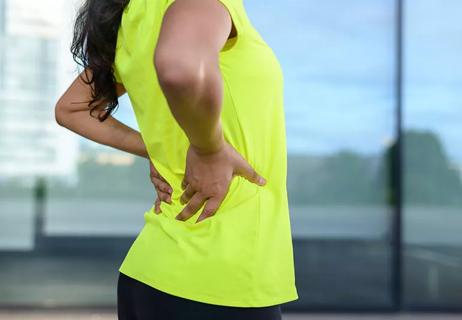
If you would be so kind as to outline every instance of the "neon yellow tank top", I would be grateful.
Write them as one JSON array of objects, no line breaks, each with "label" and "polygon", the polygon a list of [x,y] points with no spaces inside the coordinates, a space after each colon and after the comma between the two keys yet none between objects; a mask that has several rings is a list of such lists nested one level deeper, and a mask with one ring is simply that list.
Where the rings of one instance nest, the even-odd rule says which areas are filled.
[{"label": "neon yellow tank top", "polygon": [[153,56],[164,12],[174,0],[131,0],[124,11],[118,34],[114,71],[115,78],[125,86],[150,158],[159,172],[173,188],[172,204],[161,202],[162,213],[156,214],[153,206],[144,213],[144,225],[119,268],[120,272],[167,293],[189,299],[212,304],[242,307],[260,307],[284,303],[298,299],[295,283],[293,253],[286,184],[287,157],[283,97],[283,73],[274,53],[250,22],[242,0],[219,0],[228,9],[237,30],[237,36],[228,40],[220,53],[220,66],[224,82],[224,92],[221,119],[225,139],[268,181],[264,186],[256,185],[239,176],[233,178],[227,195],[215,215],[195,224],[202,208],[187,221],[175,220],[176,216],[184,206],[178,201],[182,193],[181,184],[184,173],[188,139],[173,117],[158,82],[153,62]]}]

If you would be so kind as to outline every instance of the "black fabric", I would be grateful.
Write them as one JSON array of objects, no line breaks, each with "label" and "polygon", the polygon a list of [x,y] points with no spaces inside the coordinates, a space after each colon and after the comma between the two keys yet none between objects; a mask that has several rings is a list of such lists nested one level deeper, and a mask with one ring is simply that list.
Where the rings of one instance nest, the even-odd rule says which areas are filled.
[{"label": "black fabric", "polygon": [[117,311],[119,320],[281,320],[281,309],[280,305],[276,305],[265,307],[237,307],[216,305],[196,301],[172,295],[154,288],[150,286],[119,272],[119,276],[117,286]]}]

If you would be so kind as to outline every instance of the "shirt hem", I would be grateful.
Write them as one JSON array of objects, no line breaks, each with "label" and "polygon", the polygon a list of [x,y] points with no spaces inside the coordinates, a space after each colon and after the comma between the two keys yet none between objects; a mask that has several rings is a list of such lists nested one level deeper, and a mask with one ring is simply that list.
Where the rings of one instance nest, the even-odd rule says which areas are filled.
[{"label": "shirt hem", "polygon": [[195,292],[186,290],[175,286],[171,284],[167,284],[163,282],[147,277],[143,274],[124,269],[122,265],[117,269],[122,273],[146,284],[154,288],[172,295],[200,302],[218,305],[238,307],[265,307],[285,303],[299,299],[297,292],[293,290],[287,291],[279,296],[268,299],[256,299],[254,303],[245,302],[242,300],[233,300],[221,297],[207,295],[202,292]]}]

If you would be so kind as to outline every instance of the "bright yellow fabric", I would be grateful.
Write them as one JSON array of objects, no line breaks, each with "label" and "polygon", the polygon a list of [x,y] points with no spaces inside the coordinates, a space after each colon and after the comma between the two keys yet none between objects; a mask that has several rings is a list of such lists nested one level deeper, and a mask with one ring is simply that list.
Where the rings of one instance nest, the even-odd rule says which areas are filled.
[{"label": "bright yellow fabric", "polygon": [[153,54],[163,15],[173,0],[131,0],[124,11],[119,30],[114,70],[117,81],[123,83],[129,95],[141,133],[151,159],[160,173],[173,187],[172,204],[162,202],[160,215],[154,214],[154,206],[144,213],[144,226],[132,245],[119,269],[123,273],[162,291],[181,297],[212,304],[247,307],[258,307],[284,303],[298,298],[295,282],[292,245],[286,185],[286,141],[283,99],[283,76],[281,68],[272,50],[264,41],[248,19],[242,0],[220,0],[230,13],[238,34],[237,38],[229,39],[220,54],[220,66],[224,82],[224,95],[222,107],[222,123],[225,139],[234,146],[267,181],[266,186],[258,186],[239,176],[233,178],[227,196],[214,216],[195,224],[201,210],[186,222],[174,219],[184,206],[179,203],[188,139],[172,115],[158,83],[153,63]]}]

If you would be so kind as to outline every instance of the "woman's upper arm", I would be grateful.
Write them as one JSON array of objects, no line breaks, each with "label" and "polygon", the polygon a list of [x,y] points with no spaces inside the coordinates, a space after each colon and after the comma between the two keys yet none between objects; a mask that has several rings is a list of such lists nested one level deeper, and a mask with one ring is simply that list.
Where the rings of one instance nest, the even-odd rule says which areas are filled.
[{"label": "woman's upper arm", "polygon": [[175,0],[168,8],[164,15],[156,48],[154,59],[154,64],[158,70],[171,67],[173,65],[181,67],[183,62],[186,68],[189,61],[193,61],[195,65],[198,60],[207,57],[217,59],[220,51],[226,42],[232,29],[233,23],[230,14],[222,3],[218,0],[202,0],[198,1],[180,0]]}]

